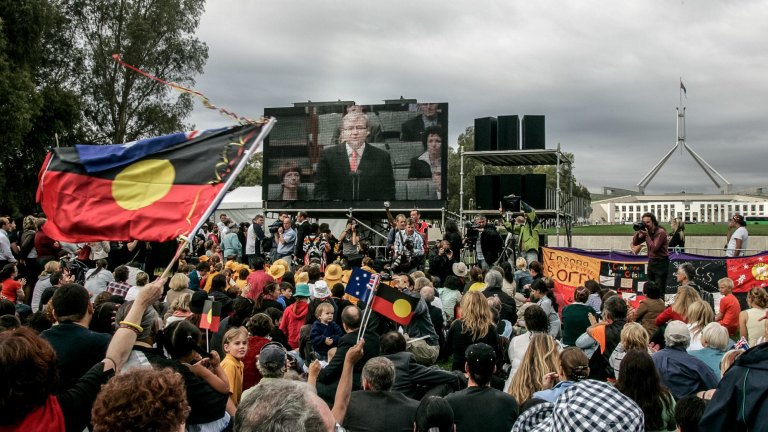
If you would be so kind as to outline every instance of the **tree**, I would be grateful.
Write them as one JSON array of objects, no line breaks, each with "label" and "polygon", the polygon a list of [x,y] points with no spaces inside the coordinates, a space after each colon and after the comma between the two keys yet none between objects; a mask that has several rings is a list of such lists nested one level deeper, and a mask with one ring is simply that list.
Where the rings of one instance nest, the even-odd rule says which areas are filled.
[{"label": "tree", "polygon": [[233,183],[230,189],[231,191],[241,186],[256,186],[262,184],[263,160],[263,152],[256,152],[251,158],[246,166]]},{"label": "tree", "polygon": [[[468,209],[470,201],[475,199],[475,176],[482,175],[511,174],[523,174],[542,173],[547,175],[547,188],[556,189],[556,173],[557,169],[556,165],[540,166],[522,166],[512,167],[484,165],[476,160],[469,158],[464,158],[464,209]],[[449,148],[448,161],[448,170],[450,174],[448,178],[448,211],[458,212],[459,208],[461,177],[461,158],[457,149]],[[589,199],[590,195],[586,187],[578,183],[572,172],[572,167],[566,164],[561,164],[560,170],[561,180],[561,190],[563,194],[568,194],[571,183],[573,186],[573,195]],[[474,151],[474,127],[468,127],[458,138],[459,147],[463,145],[465,151]],[[563,153],[569,158],[575,162],[574,154]]]},{"label": "tree", "polygon": [[166,86],[123,68],[111,58],[114,53],[121,55],[124,61],[165,80],[187,87],[193,86],[195,74],[201,74],[208,55],[208,47],[194,36],[204,9],[205,0],[53,0],[68,19],[69,39],[74,41],[78,59],[76,88],[83,99],[84,126],[89,142],[106,143],[121,143],[144,137],[161,135],[189,128],[182,122],[192,110],[192,99],[187,93],[180,95]]},{"label": "tree", "polygon": [[0,210],[4,214],[33,211],[36,207],[34,199],[38,173],[46,153],[46,148],[54,145],[57,137],[62,145],[71,145],[81,137],[79,97],[65,85],[71,75],[67,71],[67,63],[60,60],[69,53],[71,45],[61,34],[64,21],[63,16],[47,0],[1,0],[0,5],[0,149],[0,189],[4,191],[0,196]]}]

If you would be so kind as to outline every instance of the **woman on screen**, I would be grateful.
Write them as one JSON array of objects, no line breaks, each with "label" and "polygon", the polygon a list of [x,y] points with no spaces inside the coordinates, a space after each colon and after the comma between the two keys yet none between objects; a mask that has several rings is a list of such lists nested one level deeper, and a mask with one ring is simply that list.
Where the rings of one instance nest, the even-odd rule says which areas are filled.
[{"label": "woman on screen", "polygon": [[270,191],[269,200],[288,201],[301,200],[305,200],[309,199],[306,189],[302,187],[300,183],[301,177],[301,171],[298,165],[294,162],[286,162],[279,167],[278,176],[281,180],[279,189]]},{"label": "woman on screen", "polygon": [[418,157],[411,160],[408,178],[432,178],[434,184],[438,200],[441,196],[441,187],[442,179],[441,175],[443,138],[439,127],[430,127],[424,132],[422,141],[426,150],[423,154]]}]

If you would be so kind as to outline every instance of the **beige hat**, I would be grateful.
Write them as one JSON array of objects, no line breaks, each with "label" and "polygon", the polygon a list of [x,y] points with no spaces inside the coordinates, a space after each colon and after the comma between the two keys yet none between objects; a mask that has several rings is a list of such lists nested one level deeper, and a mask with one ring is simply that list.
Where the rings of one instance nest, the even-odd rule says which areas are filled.
[{"label": "beige hat", "polygon": [[286,270],[284,267],[275,263],[270,266],[267,272],[272,278],[276,280],[280,278],[285,274]]},{"label": "beige hat", "polygon": [[305,284],[309,282],[309,277],[307,272],[300,272],[294,276],[294,280],[296,284],[302,283],[306,283]]},{"label": "beige hat", "polygon": [[342,280],[342,267],[337,264],[331,264],[326,267],[324,275],[324,279],[330,287]]},{"label": "beige hat", "polygon": [[468,273],[468,269],[466,265],[462,262],[457,262],[459,263],[454,263],[452,266],[452,270],[455,275],[459,277],[463,277],[467,275]]}]

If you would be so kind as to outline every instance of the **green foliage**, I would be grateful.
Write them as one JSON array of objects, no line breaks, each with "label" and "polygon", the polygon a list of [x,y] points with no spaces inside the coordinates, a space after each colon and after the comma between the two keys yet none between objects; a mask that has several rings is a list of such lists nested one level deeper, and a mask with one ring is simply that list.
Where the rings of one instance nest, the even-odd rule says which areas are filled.
[{"label": "green foliage", "polygon": [[54,144],[56,134],[62,144],[72,144],[79,134],[80,107],[77,95],[64,87],[62,77],[70,76],[55,58],[68,50],[66,40],[61,37],[60,32],[63,21],[61,14],[45,0],[0,0],[0,149],[0,188],[4,191],[0,198],[0,209],[1,213],[32,212],[35,208],[36,176],[45,156],[46,148]]},{"label": "green foliage", "polygon": [[263,162],[263,155],[262,151],[254,154],[248,164],[238,176],[233,183],[230,189],[231,191],[241,186],[256,186],[262,184]]},{"label": "green foliage", "polygon": [[[464,209],[468,209],[470,201],[475,199],[475,176],[482,175],[543,173],[547,175],[547,188],[556,189],[556,166],[512,167],[505,167],[485,165],[475,159],[464,158]],[[459,207],[461,180],[461,158],[457,149],[449,148],[448,161],[448,170],[450,174],[448,180],[448,210],[458,213]],[[571,185],[573,185],[573,196],[589,198],[589,193],[586,187],[578,183],[572,172],[572,167],[566,164],[561,164],[560,170],[561,180],[561,189],[564,194],[568,193]],[[463,146],[465,151],[474,151],[474,127],[468,127],[458,138],[458,146]],[[574,154],[563,153],[569,158],[575,162]]]},{"label": "green foliage", "polygon": [[74,50],[81,61],[77,66],[75,86],[83,98],[84,127],[89,141],[100,143],[108,142],[121,143],[144,137],[161,135],[190,128],[182,122],[192,111],[192,99],[187,95],[180,95],[166,86],[119,66],[112,58],[112,54],[120,54],[124,61],[165,80],[187,87],[194,85],[194,76],[201,73],[208,56],[208,47],[194,36],[205,5],[205,0],[54,0],[68,19],[68,34],[70,40],[76,41]]}]

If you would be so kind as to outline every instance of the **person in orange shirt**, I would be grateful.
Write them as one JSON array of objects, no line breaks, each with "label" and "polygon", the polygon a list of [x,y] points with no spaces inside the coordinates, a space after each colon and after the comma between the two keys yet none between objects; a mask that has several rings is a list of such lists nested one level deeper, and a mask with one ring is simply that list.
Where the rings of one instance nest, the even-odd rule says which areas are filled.
[{"label": "person in orange shirt", "polygon": [[720,301],[719,310],[714,319],[720,324],[727,328],[730,336],[734,336],[739,326],[739,317],[741,310],[738,299],[732,294],[734,287],[734,283],[732,279],[727,277],[719,280],[718,285],[720,294],[723,296]]}]

